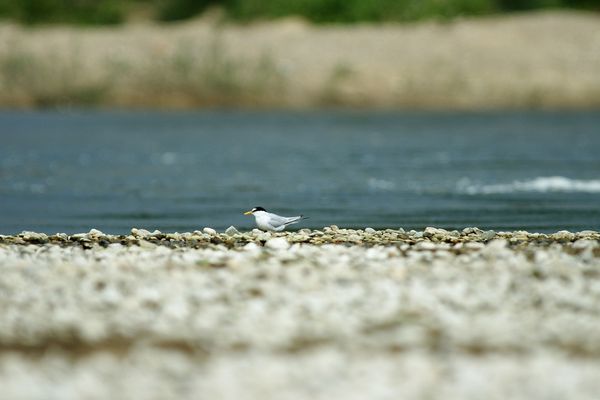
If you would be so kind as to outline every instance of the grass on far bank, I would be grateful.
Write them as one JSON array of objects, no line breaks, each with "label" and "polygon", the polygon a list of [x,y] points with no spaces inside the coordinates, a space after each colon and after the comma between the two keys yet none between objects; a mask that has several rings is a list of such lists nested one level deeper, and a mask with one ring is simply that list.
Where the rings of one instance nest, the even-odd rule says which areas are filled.
[{"label": "grass on far bank", "polygon": [[183,108],[224,106],[239,107],[312,108],[331,106],[374,108],[466,109],[513,108],[587,108],[600,106],[600,59],[596,56],[600,38],[600,16],[592,13],[544,12],[488,18],[464,19],[447,23],[432,23],[345,26],[339,25],[317,26],[296,19],[250,24],[226,24],[206,18],[167,26],[160,24],[128,24],[112,28],[48,27],[28,28],[13,24],[0,25],[0,107],[39,108],[73,106]]},{"label": "grass on far bank", "polygon": [[269,55],[265,54],[249,62],[238,59],[230,53],[215,35],[206,46],[198,47],[184,39],[178,41],[172,53],[166,57],[158,57],[152,61],[131,58],[118,60],[109,57],[91,65],[81,55],[79,46],[75,45],[64,53],[52,50],[42,51],[17,40],[11,43],[12,50],[0,56],[0,105],[40,108],[72,106],[93,106],[112,105],[166,107],[177,107],[228,105],[259,105],[263,102],[274,102],[273,94],[283,91],[283,81]]}]

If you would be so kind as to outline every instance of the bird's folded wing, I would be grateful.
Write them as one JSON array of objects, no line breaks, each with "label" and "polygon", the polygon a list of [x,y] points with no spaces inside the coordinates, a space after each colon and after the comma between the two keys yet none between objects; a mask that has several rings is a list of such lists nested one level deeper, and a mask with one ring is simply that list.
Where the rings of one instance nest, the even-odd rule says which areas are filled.
[{"label": "bird's folded wing", "polygon": [[269,223],[273,226],[279,226],[288,224],[290,218],[284,217],[277,215],[271,214],[269,217]]},{"label": "bird's folded wing", "polygon": [[285,217],[271,214],[269,217],[269,222],[272,226],[276,227],[279,226],[292,224],[297,222],[301,220],[303,216]]},{"label": "bird's folded wing", "polygon": [[298,222],[302,219],[302,216],[294,216],[296,217],[292,217],[286,218],[287,222],[286,220],[285,225],[292,224]]}]

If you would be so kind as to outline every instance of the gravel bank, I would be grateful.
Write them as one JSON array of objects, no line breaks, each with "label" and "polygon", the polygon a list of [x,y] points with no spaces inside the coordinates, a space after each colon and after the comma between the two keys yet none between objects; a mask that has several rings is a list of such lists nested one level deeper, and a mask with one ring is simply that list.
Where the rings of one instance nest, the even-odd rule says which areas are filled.
[{"label": "gravel bank", "polygon": [[265,399],[396,398],[403,396],[452,399],[597,398],[600,385],[600,232],[546,234],[484,231],[473,228],[450,232],[430,227],[422,232],[351,230],[328,227],[318,231],[266,234],[261,231],[217,233],[210,229],[182,234],[167,234],[134,229],[129,236],[111,236],[94,230],[82,235],[47,235],[30,232],[0,238],[0,385],[4,398],[40,399],[175,398]]}]

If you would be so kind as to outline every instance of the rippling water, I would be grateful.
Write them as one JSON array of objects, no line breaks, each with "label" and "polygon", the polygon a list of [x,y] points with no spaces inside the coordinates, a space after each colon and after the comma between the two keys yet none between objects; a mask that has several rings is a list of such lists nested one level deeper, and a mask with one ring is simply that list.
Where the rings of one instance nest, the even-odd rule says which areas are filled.
[{"label": "rippling water", "polygon": [[500,230],[519,229],[542,231],[600,229],[600,112],[564,112],[412,113],[328,111],[324,112],[203,112],[196,113],[118,112],[6,112],[0,113],[0,233],[15,233],[25,229],[48,232],[80,232],[95,228],[112,233],[125,233],[133,226],[166,231],[189,231],[207,226],[223,229],[230,225],[246,229],[253,226],[253,220],[240,214],[257,204],[282,214],[305,214],[311,218],[296,228],[335,224],[347,227],[387,227],[422,228],[430,225],[448,228],[471,226]]}]

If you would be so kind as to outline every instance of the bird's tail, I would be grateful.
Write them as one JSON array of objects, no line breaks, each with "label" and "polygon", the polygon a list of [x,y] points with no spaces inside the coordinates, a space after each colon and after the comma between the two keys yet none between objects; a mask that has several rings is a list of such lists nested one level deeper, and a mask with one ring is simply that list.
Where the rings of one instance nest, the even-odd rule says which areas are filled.
[{"label": "bird's tail", "polygon": [[287,225],[294,224],[299,222],[302,220],[308,219],[310,217],[306,217],[302,215],[298,216],[292,217],[284,224]]}]

